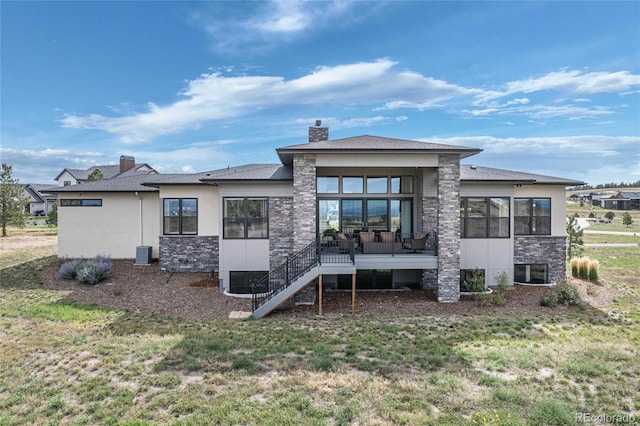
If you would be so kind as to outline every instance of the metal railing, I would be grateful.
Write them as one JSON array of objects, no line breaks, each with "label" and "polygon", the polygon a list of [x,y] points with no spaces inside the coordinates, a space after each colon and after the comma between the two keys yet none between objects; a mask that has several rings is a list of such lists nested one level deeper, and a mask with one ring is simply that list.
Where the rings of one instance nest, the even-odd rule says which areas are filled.
[{"label": "metal railing", "polygon": [[276,295],[288,287],[299,278],[320,263],[320,259],[317,242],[315,241],[310,244],[289,258],[282,264],[271,271],[267,276],[251,285],[252,295],[252,310],[254,311]]},{"label": "metal railing", "polygon": [[416,254],[437,256],[438,244],[437,232],[434,230],[430,232],[401,233],[381,232],[356,232],[348,234],[331,233],[319,236],[319,246],[323,262],[330,262],[332,258],[337,262],[344,258],[344,254],[349,254],[352,262],[355,254],[380,254],[403,255]]}]

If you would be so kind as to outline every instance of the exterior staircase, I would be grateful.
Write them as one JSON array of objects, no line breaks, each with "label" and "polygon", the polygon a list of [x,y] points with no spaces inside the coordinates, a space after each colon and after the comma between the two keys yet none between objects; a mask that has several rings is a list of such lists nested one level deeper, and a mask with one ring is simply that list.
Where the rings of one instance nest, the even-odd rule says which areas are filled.
[{"label": "exterior staircase", "polygon": [[252,309],[254,318],[259,319],[267,315],[297,293],[316,280],[321,273],[355,273],[353,243],[348,254],[328,255],[324,254],[319,240],[310,244],[289,258],[282,264],[273,270],[265,277],[252,285]]}]

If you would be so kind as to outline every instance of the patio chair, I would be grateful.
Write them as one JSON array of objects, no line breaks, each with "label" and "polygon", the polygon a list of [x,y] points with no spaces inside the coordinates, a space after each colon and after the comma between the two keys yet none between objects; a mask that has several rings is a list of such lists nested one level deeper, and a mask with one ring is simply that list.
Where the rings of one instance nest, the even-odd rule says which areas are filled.
[{"label": "patio chair", "polygon": [[419,250],[425,251],[426,233],[422,232],[418,232],[413,234],[412,238],[405,238],[403,242],[403,248],[411,251],[415,253]]}]

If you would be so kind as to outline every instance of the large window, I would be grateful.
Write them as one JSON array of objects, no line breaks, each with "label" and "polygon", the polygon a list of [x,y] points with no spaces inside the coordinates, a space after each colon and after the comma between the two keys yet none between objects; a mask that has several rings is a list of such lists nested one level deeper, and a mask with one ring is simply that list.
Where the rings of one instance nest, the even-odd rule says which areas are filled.
[{"label": "large window", "polygon": [[514,233],[517,235],[551,235],[551,200],[547,198],[516,198],[514,201]]},{"label": "large window", "polygon": [[60,199],[60,206],[65,207],[102,207],[102,199]]},{"label": "large window", "polygon": [[223,235],[225,239],[268,239],[268,198],[244,198],[224,198],[223,226]]},{"label": "large window", "polygon": [[344,198],[342,199],[318,199],[317,203],[318,225],[318,232],[322,234],[326,231],[333,232],[338,231],[346,233],[358,232],[366,229],[370,231],[398,231],[404,234],[410,234],[412,230],[412,200],[408,198],[404,199],[377,199],[371,198],[363,199],[359,198],[355,199]]},{"label": "large window", "polygon": [[544,284],[548,283],[548,264],[516,264],[514,270],[514,281],[520,283],[540,284]]},{"label": "large window", "polygon": [[[247,294],[252,293],[251,286],[268,275],[268,271],[229,271],[229,278],[230,282],[229,289],[229,293],[240,294]],[[266,284],[264,288],[257,288],[258,292],[262,291],[266,291]]]},{"label": "large window", "polygon": [[368,194],[414,194],[414,177],[410,175],[402,176],[320,176],[316,178],[316,192],[319,194],[362,194],[366,192]]},{"label": "large window", "polygon": [[469,197],[465,197],[460,199],[460,233],[462,238],[507,238],[510,236],[509,227],[509,219],[510,213],[509,202],[509,198]]},{"label": "large window", "polygon": [[175,198],[167,198],[163,200],[163,231],[165,235],[197,235],[198,207],[197,199],[183,198],[185,199]]}]

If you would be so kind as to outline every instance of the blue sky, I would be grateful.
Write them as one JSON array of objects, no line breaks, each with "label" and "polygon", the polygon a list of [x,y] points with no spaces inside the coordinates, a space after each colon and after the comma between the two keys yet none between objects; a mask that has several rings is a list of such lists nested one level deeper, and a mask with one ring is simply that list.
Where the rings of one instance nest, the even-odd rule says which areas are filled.
[{"label": "blue sky", "polygon": [[308,128],[319,118],[330,128],[330,139],[366,134],[478,147],[485,150],[465,163],[578,179],[592,184],[640,180],[640,2],[292,2],[25,2],[1,1],[1,155],[22,182],[49,183],[64,167],[78,168],[117,163],[121,154],[131,155],[163,172],[196,172],[249,163],[277,163],[276,147],[306,142]]}]

